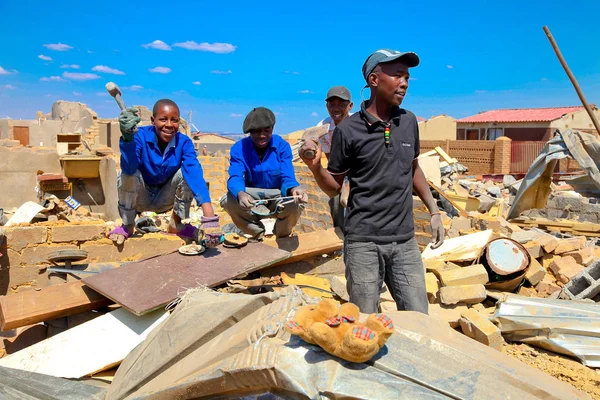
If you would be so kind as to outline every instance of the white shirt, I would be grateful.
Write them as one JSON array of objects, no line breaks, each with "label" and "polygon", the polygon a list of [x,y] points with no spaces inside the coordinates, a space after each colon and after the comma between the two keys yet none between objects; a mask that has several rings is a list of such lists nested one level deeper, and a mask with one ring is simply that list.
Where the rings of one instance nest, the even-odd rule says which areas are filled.
[{"label": "white shirt", "polygon": [[[330,153],[331,149],[331,144],[333,131],[334,131],[336,126],[335,122],[330,118],[332,117],[327,117],[318,123],[317,126],[322,126],[329,123],[329,129],[327,133],[319,139],[323,153]],[[352,115],[351,111],[348,116]]]}]

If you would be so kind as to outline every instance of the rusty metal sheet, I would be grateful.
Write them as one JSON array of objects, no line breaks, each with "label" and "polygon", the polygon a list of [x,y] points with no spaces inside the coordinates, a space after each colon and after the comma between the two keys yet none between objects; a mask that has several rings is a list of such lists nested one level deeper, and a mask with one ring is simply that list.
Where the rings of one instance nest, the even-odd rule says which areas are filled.
[{"label": "rusty metal sheet", "polygon": [[139,316],[162,307],[179,297],[185,290],[200,286],[214,287],[226,282],[226,281],[266,267],[289,257],[291,253],[260,243],[253,243],[239,249],[223,248],[208,249],[200,256],[186,256],[175,253],[125,265],[120,268],[84,278],[83,283]]}]

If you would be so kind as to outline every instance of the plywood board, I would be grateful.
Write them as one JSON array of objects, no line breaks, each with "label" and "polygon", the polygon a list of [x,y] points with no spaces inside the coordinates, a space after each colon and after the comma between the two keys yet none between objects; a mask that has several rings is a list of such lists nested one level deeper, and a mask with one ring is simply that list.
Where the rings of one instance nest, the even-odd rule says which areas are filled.
[{"label": "plywood board", "polygon": [[265,244],[291,253],[290,257],[283,260],[274,265],[281,265],[290,263],[305,259],[309,257],[330,253],[342,249],[343,245],[343,232],[338,228],[331,228],[326,230],[300,234],[295,236],[277,239],[276,241],[266,241]]},{"label": "plywood board", "polygon": [[179,297],[185,290],[203,285],[210,287],[217,286],[229,280],[266,267],[289,257],[291,253],[260,243],[251,243],[241,249],[231,249],[222,247],[210,249],[198,256],[186,256],[175,253],[125,265],[119,268],[92,276],[84,278],[83,282],[98,292],[126,308],[138,316],[164,306]]},{"label": "plywood board", "polygon": [[112,304],[110,300],[88,287],[80,281],[46,287],[36,290],[27,291],[0,297],[0,316],[1,330],[4,331],[75,314],[82,312],[99,308]]},{"label": "plywood board", "polygon": [[427,180],[429,180],[433,183],[438,187],[442,186],[441,185],[441,174],[440,167],[439,156],[432,156],[428,157],[418,158],[418,162]]},{"label": "plywood board", "polygon": [[133,349],[144,340],[153,329],[168,316],[168,312],[161,310],[140,317],[134,315],[122,308],[77,326],[8,356],[0,360],[0,366],[65,378],[79,378],[105,370],[119,364],[127,355]]}]

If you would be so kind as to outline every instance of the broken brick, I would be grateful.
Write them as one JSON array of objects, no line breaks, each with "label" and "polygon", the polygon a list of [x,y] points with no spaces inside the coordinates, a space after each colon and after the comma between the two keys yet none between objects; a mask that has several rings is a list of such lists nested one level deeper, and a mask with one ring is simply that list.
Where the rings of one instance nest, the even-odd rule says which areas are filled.
[{"label": "broken brick", "polygon": [[544,278],[546,274],[546,270],[544,268],[535,258],[531,258],[529,267],[527,269],[525,275],[525,279],[533,286],[537,285]]},{"label": "broken brick", "polygon": [[570,256],[574,258],[577,263],[585,266],[589,266],[596,258],[594,250],[594,247],[590,246],[585,247],[576,251],[564,253],[563,256]]},{"label": "broken brick", "polygon": [[465,335],[497,350],[501,350],[504,342],[500,329],[474,309],[469,309],[463,313],[459,322],[462,330]]},{"label": "broken brick", "polygon": [[566,239],[561,239],[558,245],[554,251],[555,254],[562,254],[567,252],[576,251],[581,249],[585,247],[586,241],[585,235]]},{"label": "broken brick", "polygon": [[443,321],[449,324],[450,327],[455,328],[460,327],[459,321],[461,317],[462,312],[468,310],[467,305],[463,304],[458,304],[449,306],[440,304],[430,304],[429,306],[428,313],[430,317]]},{"label": "broken brick", "polygon": [[429,303],[435,303],[438,297],[438,292],[440,288],[440,283],[438,279],[434,273],[428,272],[425,275],[426,289]]},{"label": "broken brick", "polygon": [[570,256],[566,256],[559,259],[555,260],[550,264],[549,268],[553,273],[557,280],[565,284],[572,278],[584,270],[586,268],[577,263],[574,258]]},{"label": "broken brick", "polygon": [[439,294],[440,300],[442,304],[450,305],[459,303],[472,304],[479,303],[486,299],[486,291],[483,284],[476,284],[474,285],[447,286],[440,288]]},{"label": "broken brick", "polygon": [[443,285],[446,286],[470,285],[477,284],[483,284],[487,283],[489,279],[488,274],[484,266],[480,264],[455,269],[443,270],[440,273],[440,277]]}]

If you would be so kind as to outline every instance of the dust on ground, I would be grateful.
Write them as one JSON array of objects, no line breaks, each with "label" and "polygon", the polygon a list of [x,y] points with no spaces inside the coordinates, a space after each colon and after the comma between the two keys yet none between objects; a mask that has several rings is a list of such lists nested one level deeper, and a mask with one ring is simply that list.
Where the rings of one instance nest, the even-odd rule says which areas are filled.
[{"label": "dust on ground", "polygon": [[502,352],[511,356],[524,363],[529,365],[571,385],[577,389],[587,393],[595,399],[600,399],[600,372],[594,369],[585,366],[579,362],[563,356],[540,349],[534,348],[524,344],[518,344],[507,344],[503,347]]}]

